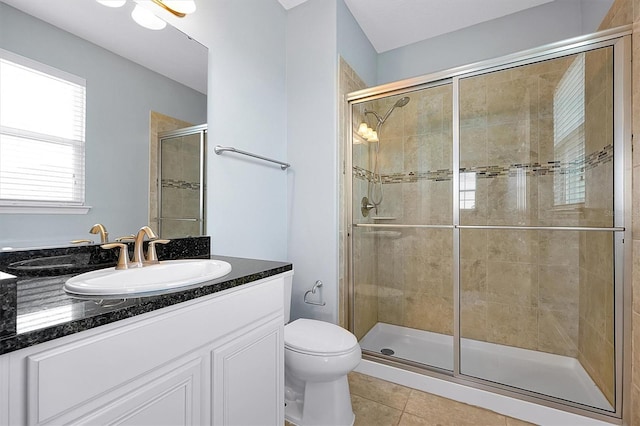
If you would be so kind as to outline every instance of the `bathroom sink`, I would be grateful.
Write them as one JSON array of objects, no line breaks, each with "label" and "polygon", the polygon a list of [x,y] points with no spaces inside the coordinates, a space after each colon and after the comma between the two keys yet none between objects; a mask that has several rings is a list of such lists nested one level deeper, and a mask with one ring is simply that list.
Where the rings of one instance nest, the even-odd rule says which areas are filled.
[{"label": "bathroom sink", "polygon": [[64,290],[71,294],[90,296],[123,296],[174,289],[200,283],[221,277],[231,272],[231,265],[224,261],[208,259],[184,259],[178,260],[163,261],[158,264],[137,268],[122,270],[111,268],[92,271],[72,277],[64,285]]}]

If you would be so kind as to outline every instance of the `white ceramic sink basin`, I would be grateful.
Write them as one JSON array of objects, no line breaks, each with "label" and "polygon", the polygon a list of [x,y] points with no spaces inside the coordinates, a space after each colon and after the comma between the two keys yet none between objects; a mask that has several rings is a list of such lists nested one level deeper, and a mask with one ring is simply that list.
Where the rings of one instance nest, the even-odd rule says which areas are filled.
[{"label": "white ceramic sink basin", "polygon": [[64,288],[67,292],[80,295],[95,296],[108,296],[133,295],[141,293],[163,291],[196,284],[221,277],[229,273],[232,269],[230,264],[224,261],[208,259],[185,259],[179,260],[162,261],[158,264],[139,268],[134,268],[123,270],[116,270],[115,267],[92,271],[75,276],[66,281]]}]

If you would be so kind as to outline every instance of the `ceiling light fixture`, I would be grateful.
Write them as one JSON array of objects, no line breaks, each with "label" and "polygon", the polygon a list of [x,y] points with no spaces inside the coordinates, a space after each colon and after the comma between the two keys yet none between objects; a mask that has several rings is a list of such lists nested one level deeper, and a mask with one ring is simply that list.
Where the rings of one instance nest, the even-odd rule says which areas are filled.
[{"label": "ceiling light fixture", "polygon": [[166,22],[147,9],[138,5],[136,5],[131,14],[131,16],[135,22],[144,27],[148,29],[155,30],[160,30],[166,27]]},{"label": "ceiling light fixture", "polygon": [[[144,7],[142,4],[154,4],[177,17],[181,18],[196,11],[196,7],[195,0],[134,0],[136,4],[131,14],[135,22],[146,28],[154,30],[160,30],[166,27],[166,22],[152,11],[153,6]],[[126,5],[127,0],[95,0],[99,3],[105,6],[116,8]]]},{"label": "ceiling light fixture", "polygon": [[195,0],[150,0],[155,4],[167,11],[178,17],[184,17],[188,14],[195,12],[196,8]]},{"label": "ceiling light fixture", "polygon": [[126,0],[95,0],[99,3],[103,5],[108,7],[117,8],[123,6],[126,2]]}]

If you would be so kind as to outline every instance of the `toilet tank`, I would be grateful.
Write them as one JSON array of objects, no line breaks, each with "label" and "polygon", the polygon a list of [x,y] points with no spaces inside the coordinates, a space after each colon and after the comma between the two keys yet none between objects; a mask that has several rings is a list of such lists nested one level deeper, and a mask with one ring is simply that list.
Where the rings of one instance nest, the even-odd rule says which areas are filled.
[{"label": "toilet tank", "polygon": [[289,275],[284,278],[284,321],[286,325],[290,320],[291,297],[292,291],[292,285],[293,275]]}]

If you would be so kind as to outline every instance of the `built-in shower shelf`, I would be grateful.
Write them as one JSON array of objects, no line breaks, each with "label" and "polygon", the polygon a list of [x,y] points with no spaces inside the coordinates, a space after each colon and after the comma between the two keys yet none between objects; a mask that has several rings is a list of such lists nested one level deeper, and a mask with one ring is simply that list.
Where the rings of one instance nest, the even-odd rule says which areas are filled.
[{"label": "built-in shower shelf", "polygon": [[394,217],[388,216],[389,217],[379,216],[375,216],[371,218],[374,220],[395,220],[398,218]]}]

